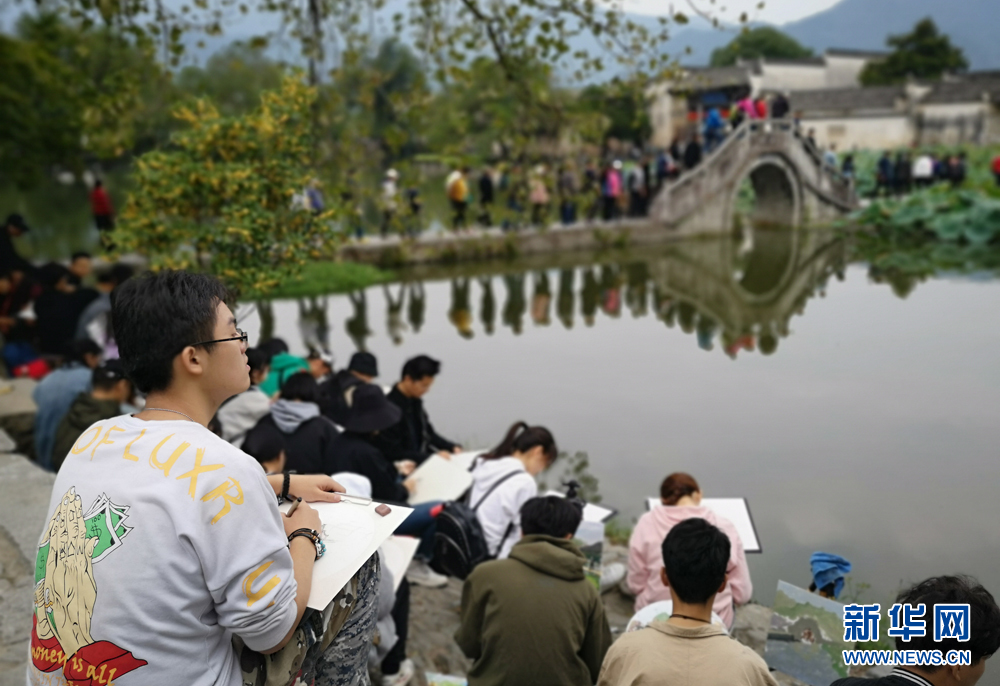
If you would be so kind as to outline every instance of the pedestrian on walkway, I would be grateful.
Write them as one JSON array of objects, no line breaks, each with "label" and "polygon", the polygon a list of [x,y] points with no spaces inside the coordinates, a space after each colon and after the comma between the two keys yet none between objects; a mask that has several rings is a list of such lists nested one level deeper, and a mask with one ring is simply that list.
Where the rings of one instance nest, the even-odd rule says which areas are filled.
[{"label": "pedestrian on walkway", "polygon": [[540,228],[544,227],[547,220],[548,208],[550,201],[549,191],[546,182],[546,169],[544,165],[537,165],[530,180],[529,200],[532,208],[531,217],[531,221],[534,226]]},{"label": "pedestrian on walkway", "polygon": [[492,226],[492,214],[491,212],[494,201],[495,190],[494,177],[494,172],[489,166],[485,166],[480,175],[478,183],[479,191],[480,214],[478,220],[481,225],[486,228]]},{"label": "pedestrian on walkway", "polygon": [[452,172],[446,181],[446,192],[453,211],[452,227],[456,231],[463,230],[467,227],[466,212],[468,205],[469,192],[467,183],[468,167],[463,167]]},{"label": "pedestrian on walkway", "polygon": [[390,168],[385,174],[381,190],[382,217],[381,230],[381,237],[385,239],[393,227],[393,223],[398,209],[398,183],[399,173],[394,169]]}]

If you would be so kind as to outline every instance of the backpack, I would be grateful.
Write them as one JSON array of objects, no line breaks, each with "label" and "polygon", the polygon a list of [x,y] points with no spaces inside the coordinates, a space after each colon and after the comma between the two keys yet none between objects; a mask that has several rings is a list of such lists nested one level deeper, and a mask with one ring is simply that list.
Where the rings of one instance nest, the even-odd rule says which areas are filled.
[{"label": "backpack", "polygon": [[431,567],[438,573],[464,580],[478,564],[496,558],[514,527],[514,521],[510,522],[495,554],[489,551],[484,532],[475,512],[489,496],[503,483],[523,471],[518,469],[506,474],[493,484],[476,505],[470,507],[471,489],[464,499],[444,503],[442,510],[436,518],[436,530],[434,538],[434,551]]}]

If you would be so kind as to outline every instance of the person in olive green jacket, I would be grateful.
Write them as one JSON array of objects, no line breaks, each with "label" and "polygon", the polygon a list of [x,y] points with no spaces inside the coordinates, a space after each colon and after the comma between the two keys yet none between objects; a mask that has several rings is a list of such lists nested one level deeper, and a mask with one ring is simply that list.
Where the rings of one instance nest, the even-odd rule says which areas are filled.
[{"label": "person in olive green jacket", "polygon": [[131,399],[133,392],[132,384],[125,376],[123,367],[118,359],[111,359],[97,366],[92,373],[91,391],[78,394],[57,428],[52,456],[54,470],[58,472],[61,465],[79,437],[93,424],[122,414],[121,405]]},{"label": "person in olive green jacket", "polygon": [[603,659],[611,643],[611,635],[601,599],[596,589],[584,576],[585,556],[570,540],[583,517],[580,507],[561,497],[549,496],[530,499],[521,508],[521,525],[524,536],[512,549],[508,559],[487,562],[477,566],[465,581],[461,607],[461,625],[455,635],[458,645],[473,664],[468,675],[469,686],[578,686],[596,683]]}]

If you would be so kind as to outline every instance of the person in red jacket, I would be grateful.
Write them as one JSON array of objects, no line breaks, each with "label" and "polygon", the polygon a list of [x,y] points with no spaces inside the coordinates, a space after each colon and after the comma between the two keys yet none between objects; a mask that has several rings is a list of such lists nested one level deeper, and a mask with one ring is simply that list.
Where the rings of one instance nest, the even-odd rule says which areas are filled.
[{"label": "person in red jacket", "polygon": [[94,186],[90,194],[90,200],[92,211],[97,227],[100,231],[109,231],[114,228],[113,207],[109,196],[101,181],[99,179],[95,181]]},{"label": "person in red jacket", "polygon": [[993,159],[991,167],[996,180],[996,184],[1000,187],[1000,153]]}]

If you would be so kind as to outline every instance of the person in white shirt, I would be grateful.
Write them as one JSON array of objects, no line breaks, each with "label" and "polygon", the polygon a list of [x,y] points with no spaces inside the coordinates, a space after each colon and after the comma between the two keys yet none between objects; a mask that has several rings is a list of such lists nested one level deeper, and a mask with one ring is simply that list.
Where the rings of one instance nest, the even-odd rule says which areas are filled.
[{"label": "person in white shirt", "polygon": [[482,527],[489,552],[498,559],[505,559],[521,537],[520,510],[524,503],[539,494],[535,477],[553,464],[559,453],[551,432],[542,426],[529,426],[523,422],[517,422],[509,430],[502,442],[491,451],[476,458],[472,472],[473,481],[469,502],[475,505],[481,503],[475,513]]},{"label": "person in white shirt", "polygon": [[[276,493],[289,490],[306,501],[337,501],[343,489],[329,477],[267,477],[256,461],[205,428],[225,399],[246,390],[249,384],[245,337],[225,301],[228,291],[211,276],[168,271],[127,280],[112,295],[112,316],[125,373],[148,399],[143,411],[96,422],[77,439],[57,477],[37,555],[28,684],[86,683],[128,686],[239,686],[244,683],[233,637],[255,653],[273,654],[285,647],[306,611],[314,561],[321,555],[319,515],[303,502],[289,518],[278,511]],[[357,661],[318,662],[317,683],[345,683],[325,676],[323,671],[367,670],[367,646]],[[378,562],[369,562],[364,568],[377,580]]]},{"label": "person in white shirt", "polygon": [[229,399],[219,408],[217,416],[222,428],[222,438],[237,447],[241,447],[248,431],[271,411],[271,402],[267,395],[259,389],[259,384],[267,377],[270,367],[270,359],[264,351],[257,348],[251,348],[246,351],[249,368],[250,387],[245,391]]},{"label": "person in white shirt", "polygon": [[934,159],[928,154],[924,153],[916,157],[912,164],[912,177],[917,187],[920,188],[926,187],[932,184],[934,176]]}]

